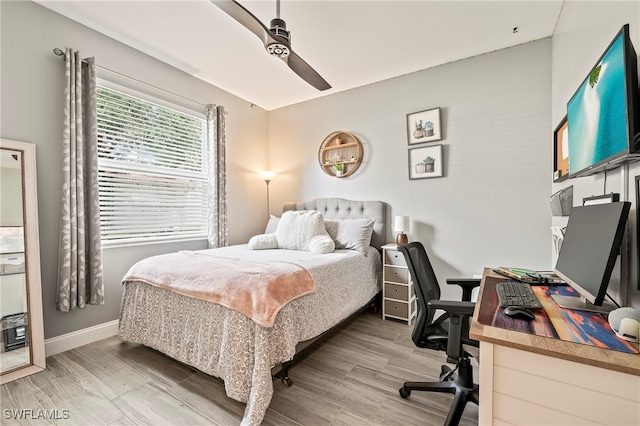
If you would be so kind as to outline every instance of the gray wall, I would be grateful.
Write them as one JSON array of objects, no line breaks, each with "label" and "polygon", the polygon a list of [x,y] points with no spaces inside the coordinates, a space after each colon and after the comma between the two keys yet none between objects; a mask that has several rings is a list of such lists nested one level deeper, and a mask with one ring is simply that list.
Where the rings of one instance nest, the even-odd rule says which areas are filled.
[{"label": "gray wall", "polygon": [[[566,114],[566,104],[613,38],[624,24],[629,23],[631,36],[637,54],[640,54],[640,1],[601,1],[597,2],[565,2],[552,42],[552,109],[553,129]],[[573,184],[574,196],[574,205],[582,205],[582,198],[613,192],[620,193],[621,199],[631,201],[633,205],[628,224],[628,233],[631,263],[629,285],[620,287],[619,263],[610,284],[611,295],[617,300],[635,307],[640,307],[640,292],[637,288],[638,276],[638,260],[636,234],[636,217],[635,176],[640,175],[640,163],[635,163],[611,171],[593,176],[571,179],[560,183],[552,184],[551,193]],[[566,218],[553,218],[553,225],[562,226],[566,224]]]},{"label": "gray wall", "polygon": [[134,262],[150,255],[178,250],[204,248],[205,241],[177,244],[162,244],[104,250],[106,304],[68,313],[56,312],[55,305],[61,184],[63,95],[64,91],[64,61],[52,53],[53,48],[74,47],[86,56],[95,56],[98,65],[204,104],[212,103],[225,105],[227,113],[229,212],[229,241],[240,244],[263,229],[266,215],[266,205],[259,203],[249,210],[246,206],[264,198],[265,185],[255,172],[267,167],[267,146],[266,141],[268,113],[230,94],[59,15],[33,2],[1,1],[0,5],[1,31],[1,96],[0,135],[4,138],[34,143],[37,147],[37,175],[45,337],[49,338],[113,320],[118,319],[121,294],[120,279]]},{"label": "gray wall", "polygon": [[[484,266],[517,265],[544,268],[552,267],[549,225],[558,223],[550,217],[548,196],[564,185],[551,184],[552,154],[552,130],[565,113],[566,102],[620,25],[630,21],[635,48],[640,49],[638,2],[566,2],[553,40],[540,41],[475,57],[267,113],[240,99],[31,2],[0,2],[1,36],[1,88],[0,137],[36,143],[45,336],[49,338],[117,319],[121,294],[120,279],[133,262],[150,255],[177,250],[203,248],[204,242],[153,245],[104,250],[107,304],[66,314],[54,311],[60,211],[63,60],[51,54],[52,48],[70,46],[89,56],[95,56],[101,66],[200,102],[226,105],[227,121],[230,243],[241,243],[263,230],[265,214],[265,185],[254,172],[268,167],[280,173],[270,185],[272,213],[279,213],[283,201],[335,196],[357,199],[381,199],[389,204],[389,215],[411,215],[410,239],[423,241],[432,255],[439,278],[479,274]],[[445,162],[445,177],[410,181],[407,169],[406,114],[435,107],[442,107],[443,141]],[[358,134],[365,146],[365,162],[354,176],[339,180],[325,175],[317,163],[317,150],[323,138],[336,129]],[[576,190],[576,199],[603,192],[603,176],[568,181]],[[607,191],[622,192],[640,171],[640,164],[631,165],[627,180],[618,171],[607,174]],[[516,201],[517,209],[506,209],[501,197]],[[512,241],[525,242],[520,250],[512,248]],[[638,292],[631,293],[638,307]]]},{"label": "gray wall", "polygon": [[[411,221],[410,240],[420,240],[426,245],[439,278],[480,274],[484,267],[506,265],[546,269],[551,265],[549,190],[551,165],[551,41],[547,39],[471,58],[270,112],[269,131],[269,166],[280,173],[271,184],[272,214],[283,201],[332,196],[364,200],[383,200],[390,205],[390,215],[410,215]],[[443,140],[432,144],[443,144],[445,161],[444,178],[408,180],[406,113],[442,107]],[[336,130],[348,131],[357,135],[364,144],[365,161],[352,177],[339,179],[326,175],[316,162],[318,149],[325,136]],[[388,241],[395,240],[389,230]]]}]

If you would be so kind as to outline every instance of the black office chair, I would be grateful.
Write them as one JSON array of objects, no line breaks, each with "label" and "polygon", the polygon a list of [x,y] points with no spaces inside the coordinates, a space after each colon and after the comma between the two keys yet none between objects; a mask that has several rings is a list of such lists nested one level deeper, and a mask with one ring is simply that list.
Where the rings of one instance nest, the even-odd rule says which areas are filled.
[{"label": "black office chair", "polygon": [[[447,283],[460,286],[463,292],[462,301],[446,301],[440,300],[441,291],[436,277],[423,245],[419,242],[413,242],[398,248],[404,255],[413,283],[418,304],[417,319],[412,334],[412,339],[417,347],[439,350],[447,352],[447,362],[457,364],[454,370],[446,365],[442,366],[439,382],[405,382],[399,393],[402,398],[408,398],[413,390],[420,391],[445,392],[456,394],[444,425],[457,425],[468,401],[478,404],[478,385],[473,383],[473,370],[469,359],[471,355],[463,349],[463,345],[478,347],[478,342],[469,338],[469,324],[475,305],[471,300],[472,289],[480,285],[480,279],[447,279]],[[442,315],[434,319],[436,309],[445,311]]]}]

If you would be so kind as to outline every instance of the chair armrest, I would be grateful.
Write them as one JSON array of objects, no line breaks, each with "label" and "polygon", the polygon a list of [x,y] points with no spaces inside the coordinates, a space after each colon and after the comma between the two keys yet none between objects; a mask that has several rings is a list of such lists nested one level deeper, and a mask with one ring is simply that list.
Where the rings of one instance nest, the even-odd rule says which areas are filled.
[{"label": "chair armrest", "polygon": [[432,300],[428,302],[430,308],[443,310],[451,315],[472,315],[475,307],[475,302],[460,301],[438,300]]},{"label": "chair armrest", "polygon": [[480,285],[482,279],[476,278],[451,278],[446,280],[447,284],[452,285],[456,285],[460,286],[463,292],[462,299],[464,301],[471,301],[471,294],[472,290]]},{"label": "chair armrest", "polygon": [[449,315],[448,319],[449,323],[447,345],[447,350],[446,350],[448,362],[456,362],[464,353],[462,346],[463,337],[468,338],[469,328],[469,321],[468,317],[472,316],[476,303],[464,301],[459,301],[437,300],[438,299],[427,302],[430,309],[440,309],[445,311]]}]

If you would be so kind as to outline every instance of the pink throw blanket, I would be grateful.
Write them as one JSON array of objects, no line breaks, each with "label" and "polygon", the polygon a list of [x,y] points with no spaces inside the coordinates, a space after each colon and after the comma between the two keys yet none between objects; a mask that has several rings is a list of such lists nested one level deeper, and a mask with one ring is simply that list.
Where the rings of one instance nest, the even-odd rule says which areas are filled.
[{"label": "pink throw blanket", "polygon": [[307,270],[299,265],[285,262],[250,262],[239,259],[216,257],[202,253],[187,251],[155,256],[145,259],[133,265],[123,279],[123,284],[132,281],[141,281],[157,287],[165,288],[188,297],[209,301],[243,313],[260,326],[271,327],[279,310],[289,302],[299,297],[315,291],[315,283]]}]

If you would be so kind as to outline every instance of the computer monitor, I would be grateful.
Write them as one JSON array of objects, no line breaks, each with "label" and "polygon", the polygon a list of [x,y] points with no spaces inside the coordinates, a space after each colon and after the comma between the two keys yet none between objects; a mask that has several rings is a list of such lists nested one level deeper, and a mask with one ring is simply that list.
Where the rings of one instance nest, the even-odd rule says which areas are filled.
[{"label": "computer monitor", "polygon": [[627,202],[615,202],[611,203],[573,207],[570,214],[566,230],[554,272],[579,293],[581,297],[572,297],[553,295],[553,299],[563,308],[601,312],[608,312],[615,308],[613,304],[604,301],[605,295],[621,244],[631,203]]}]

